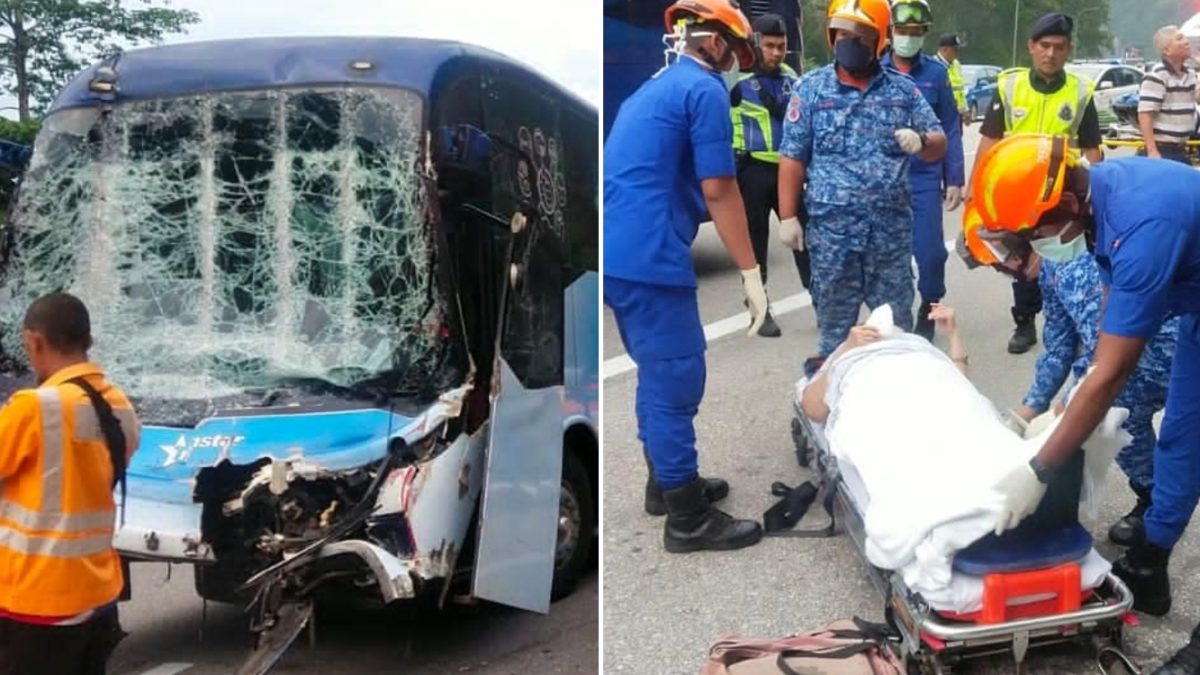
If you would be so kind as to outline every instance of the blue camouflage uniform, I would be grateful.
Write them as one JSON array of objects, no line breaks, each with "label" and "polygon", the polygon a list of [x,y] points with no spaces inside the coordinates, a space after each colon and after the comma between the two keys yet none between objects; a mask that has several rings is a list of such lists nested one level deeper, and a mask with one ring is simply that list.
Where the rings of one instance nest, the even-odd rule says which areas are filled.
[{"label": "blue camouflage uniform", "polygon": [[910,77],[893,70],[879,68],[862,91],[841,81],[833,64],[809,73],[793,90],[784,125],[780,154],[808,165],[805,204],[809,217],[805,241],[811,257],[813,303],[820,334],[818,356],[827,357],[846,338],[864,303],[873,308],[888,302],[892,307],[897,325],[906,330],[912,330],[913,286],[911,264],[913,234],[908,171],[910,160],[893,136],[895,131],[907,127],[922,133],[943,131],[934,113]]},{"label": "blue camouflage uniform", "polygon": [[1200,388],[1196,384],[1200,379],[1200,172],[1181,163],[1132,157],[1106,161],[1089,169],[1095,228],[1095,256],[1109,294],[1100,328],[1103,333],[1120,337],[1153,339],[1166,317],[1178,316],[1178,332],[1163,421],[1154,454],[1154,480],[1151,505],[1145,516],[1146,541],[1162,548],[1171,549],[1184,532],[1200,497]]},{"label": "blue camouflage uniform", "polygon": [[690,249],[706,210],[700,182],[706,179],[736,176],[729,96],[720,76],[686,55],[648,81],[621,105],[604,147],[604,300],[613,312],[622,342],[639,369],[635,407],[638,429],[658,485],[664,490],[680,488],[698,477],[698,465],[693,421],[703,396],[706,378],[705,343],[697,302],[697,282]]},{"label": "blue camouflage uniform", "polygon": [[[939,302],[945,295],[945,265],[948,257],[943,230],[942,187],[962,187],[965,183],[961,120],[946,66],[922,52],[913,59],[908,73],[937,116],[947,137],[947,151],[943,158],[933,162],[926,162],[918,158],[912,158],[910,166],[910,177],[912,192],[913,229],[913,251],[918,267],[918,289],[923,300],[929,302]],[[893,66],[892,54],[888,53],[883,60],[884,67]]]},{"label": "blue camouflage uniform", "polygon": [[[1085,375],[1092,360],[1099,335],[1103,286],[1100,270],[1093,256],[1086,253],[1065,264],[1043,260],[1038,280],[1043,294],[1045,323],[1043,333],[1044,351],[1037,360],[1034,380],[1023,404],[1040,413],[1048,409],[1052,399],[1073,372],[1076,382]],[[1129,409],[1130,414],[1123,428],[1133,436],[1132,443],[1120,451],[1116,459],[1136,490],[1146,490],[1153,485],[1153,452],[1156,440],[1152,425],[1152,415],[1164,408],[1179,322],[1177,318],[1166,321],[1148,342],[1136,369],[1113,405]]]}]

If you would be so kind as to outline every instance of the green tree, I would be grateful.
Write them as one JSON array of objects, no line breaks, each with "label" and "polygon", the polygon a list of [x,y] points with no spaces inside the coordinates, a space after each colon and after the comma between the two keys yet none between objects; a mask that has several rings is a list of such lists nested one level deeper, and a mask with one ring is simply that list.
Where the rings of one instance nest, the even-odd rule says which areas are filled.
[{"label": "green tree", "polygon": [[30,0],[0,0],[0,88],[17,98],[19,119],[27,122],[35,109],[44,109],[63,85],[87,64],[119,51],[125,46],[159,42],[166,35],[182,32],[199,19],[193,11],[171,9],[165,0]]}]

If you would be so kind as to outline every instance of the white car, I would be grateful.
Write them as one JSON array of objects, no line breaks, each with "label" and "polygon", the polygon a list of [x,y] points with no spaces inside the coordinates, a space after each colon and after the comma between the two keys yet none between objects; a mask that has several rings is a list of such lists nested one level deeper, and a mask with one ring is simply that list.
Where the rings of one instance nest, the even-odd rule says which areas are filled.
[{"label": "white car", "polygon": [[1078,76],[1086,77],[1095,83],[1094,101],[1101,128],[1106,129],[1119,121],[1112,109],[1113,101],[1128,92],[1138,90],[1143,76],[1143,71],[1130,65],[1110,62],[1075,62],[1066,64],[1066,70]]}]

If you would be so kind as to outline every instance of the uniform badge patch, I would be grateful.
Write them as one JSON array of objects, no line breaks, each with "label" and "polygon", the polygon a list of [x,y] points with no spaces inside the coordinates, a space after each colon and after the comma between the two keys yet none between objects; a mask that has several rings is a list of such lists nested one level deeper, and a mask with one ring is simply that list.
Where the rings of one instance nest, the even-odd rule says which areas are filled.
[{"label": "uniform badge patch", "polygon": [[1017,120],[1023,119],[1027,114],[1027,110],[1023,108],[1014,108],[1012,112],[1013,118]]},{"label": "uniform badge patch", "polygon": [[1064,103],[1064,104],[1058,113],[1058,116],[1062,121],[1067,122],[1071,121],[1073,118],[1073,111],[1069,103]]},{"label": "uniform badge patch", "polygon": [[789,102],[786,117],[786,121],[794,123],[800,120],[800,108],[798,100],[794,99]]}]

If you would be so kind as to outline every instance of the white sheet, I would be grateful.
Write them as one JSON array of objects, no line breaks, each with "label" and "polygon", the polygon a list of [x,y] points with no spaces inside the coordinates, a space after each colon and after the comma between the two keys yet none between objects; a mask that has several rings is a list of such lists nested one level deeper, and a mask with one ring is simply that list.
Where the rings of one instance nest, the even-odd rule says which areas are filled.
[{"label": "white sheet", "polygon": [[[909,587],[922,593],[937,608],[964,612],[978,610],[982,589],[979,583],[955,581],[950,569],[953,554],[991,531],[1002,501],[992,486],[1013,467],[1030,459],[1054,427],[1029,440],[1018,438],[1000,422],[996,410],[940,351],[918,336],[899,334],[851,351],[825,367],[830,378],[825,400],[831,411],[824,432],[843,472],[851,466],[862,484],[868,560],[881,568],[899,570]],[[1089,491],[1091,498],[1117,451],[1131,440],[1119,427],[1127,412],[1113,408],[1097,433],[1086,443]],[[1084,580],[1102,580],[1108,564],[1092,561]]]}]

